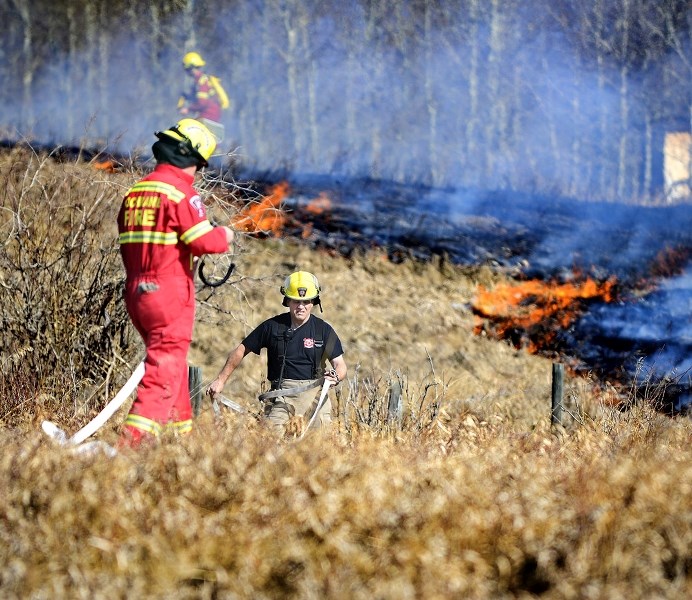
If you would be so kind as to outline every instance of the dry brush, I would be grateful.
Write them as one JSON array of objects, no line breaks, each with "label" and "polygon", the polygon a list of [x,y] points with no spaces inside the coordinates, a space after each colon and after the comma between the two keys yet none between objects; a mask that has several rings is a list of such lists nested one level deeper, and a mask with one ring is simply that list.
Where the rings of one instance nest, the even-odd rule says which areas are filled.
[{"label": "dry brush", "polygon": [[[109,458],[101,454],[82,455],[51,445],[36,425],[42,417],[56,418],[72,432],[85,423],[109,396],[93,392],[111,372],[119,379],[140,350],[127,322],[119,291],[122,281],[114,224],[119,197],[137,173],[96,174],[89,166],[56,161],[19,148],[0,159],[2,371],[0,400],[0,592],[3,597],[202,598],[680,598],[692,595],[692,427],[688,418],[664,418],[646,402],[634,401],[623,411],[607,409],[589,381],[568,381],[572,417],[564,429],[549,428],[549,363],[500,343],[471,336],[472,314],[466,306],[476,283],[497,277],[493,273],[435,264],[391,264],[377,251],[346,260],[281,240],[243,240],[238,272],[228,287],[199,292],[200,309],[191,360],[213,377],[228,352],[249,328],[281,307],[277,288],[286,272],[300,266],[316,271],[325,282],[325,315],[344,339],[350,372],[335,399],[341,418],[331,431],[277,441],[255,417],[254,397],[263,385],[261,360],[244,364],[227,391],[251,410],[241,415],[225,409],[216,418],[206,403],[190,437],[164,437],[157,445]],[[402,417],[392,422],[389,406],[393,389],[401,392]],[[117,416],[96,436],[111,444],[119,434]]]}]

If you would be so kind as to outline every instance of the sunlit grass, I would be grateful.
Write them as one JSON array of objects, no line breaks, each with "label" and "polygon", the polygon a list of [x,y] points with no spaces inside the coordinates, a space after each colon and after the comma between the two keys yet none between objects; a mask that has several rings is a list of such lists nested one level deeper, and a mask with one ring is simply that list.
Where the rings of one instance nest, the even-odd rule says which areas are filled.
[{"label": "sunlit grass", "polygon": [[[350,373],[332,399],[340,417],[331,431],[277,441],[256,417],[265,366],[261,357],[248,356],[223,393],[249,409],[244,415],[223,408],[216,417],[207,398],[190,437],[163,437],[158,444],[108,458],[102,454],[79,454],[55,445],[39,430],[42,419],[53,419],[71,434],[89,421],[122,382],[142,351],[135,336],[118,341],[117,356],[96,356],[97,363],[114,365],[110,390],[75,383],[76,367],[38,376],[30,364],[36,358],[31,339],[14,338],[14,346],[3,346],[0,394],[0,593],[4,598],[531,598],[683,598],[692,595],[692,426],[689,419],[662,417],[646,399],[632,397],[623,410],[614,408],[614,391],[596,381],[566,377],[564,427],[550,428],[550,361],[471,334],[474,320],[468,305],[477,285],[501,277],[487,268],[463,269],[442,262],[392,264],[377,249],[346,259],[310,249],[308,241],[242,239],[237,274],[222,289],[199,291],[198,321],[189,363],[202,368],[205,382],[213,378],[230,350],[260,321],[282,310],[279,287],[284,276],[297,267],[315,272],[323,285],[324,317],[342,337]],[[100,222],[114,221],[120,193],[135,173],[102,175],[113,187]],[[45,164],[39,171],[44,191],[58,189],[64,166]],[[114,445],[127,405],[94,437]],[[78,167],[71,194],[87,196],[88,166]],[[11,221],[3,221],[3,259],[13,256]],[[389,413],[390,397],[401,389],[401,415]],[[11,325],[6,307],[13,291],[4,288],[0,315]],[[11,168],[32,172],[14,156]],[[123,277],[117,262],[108,277]],[[5,188],[3,207],[11,200]]]}]

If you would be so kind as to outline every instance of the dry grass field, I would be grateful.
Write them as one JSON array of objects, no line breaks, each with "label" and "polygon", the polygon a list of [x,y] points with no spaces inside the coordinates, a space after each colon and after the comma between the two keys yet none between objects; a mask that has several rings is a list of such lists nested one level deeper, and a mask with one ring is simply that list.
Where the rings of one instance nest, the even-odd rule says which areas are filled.
[{"label": "dry grass field", "polygon": [[[613,409],[614,391],[596,381],[566,376],[564,427],[550,428],[551,361],[472,334],[474,322],[469,306],[478,284],[490,287],[503,276],[486,268],[462,268],[442,262],[393,264],[377,249],[347,258],[311,249],[308,241],[243,237],[236,255],[237,270],[228,285],[198,291],[198,318],[189,362],[202,368],[204,383],[215,377],[229,351],[260,321],[282,310],[279,287],[285,275],[299,267],[320,277],[325,318],[341,336],[350,373],[334,396],[340,419],[332,430],[277,441],[257,418],[257,397],[263,385],[264,359],[250,354],[225,387],[225,396],[248,408],[245,414],[223,408],[217,416],[205,399],[193,433],[185,438],[165,437],[153,447],[118,454],[80,453],[56,445],[41,432],[42,419],[51,419],[72,434],[89,421],[113,395],[141,357],[141,345],[131,331],[118,296],[123,275],[115,242],[115,217],[121,193],[138,176],[135,172],[104,173],[82,163],[62,162],[15,149],[0,155],[0,318],[2,322],[0,397],[0,594],[1,598],[252,598],[423,599],[472,598],[686,598],[692,596],[692,425],[688,417],[663,417],[644,399],[626,401],[625,409]],[[114,444],[127,404],[93,437]],[[389,420],[387,409],[391,388],[401,385],[402,420]]]}]

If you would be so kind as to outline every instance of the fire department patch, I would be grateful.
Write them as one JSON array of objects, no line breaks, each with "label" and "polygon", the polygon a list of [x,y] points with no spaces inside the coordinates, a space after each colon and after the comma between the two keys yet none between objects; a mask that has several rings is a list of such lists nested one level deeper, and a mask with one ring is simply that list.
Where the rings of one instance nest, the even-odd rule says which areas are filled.
[{"label": "fire department patch", "polygon": [[314,346],[314,339],[312,338],[303,338],[304,348],[313,348]]},{"label": "fire department patch", "polygon": [[198,216],[202,219],[205,215],[205,208],[199,195],[194,195],[189,201],[192,207],[198,212]]}]

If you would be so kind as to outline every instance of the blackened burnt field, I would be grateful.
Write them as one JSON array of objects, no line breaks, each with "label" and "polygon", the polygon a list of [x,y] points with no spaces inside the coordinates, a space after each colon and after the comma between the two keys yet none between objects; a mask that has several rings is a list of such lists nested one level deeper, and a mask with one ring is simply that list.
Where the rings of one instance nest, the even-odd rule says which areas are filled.
[{"label": "blackened burnt field", "polygon": [[[365,180],[346,182],[307,177],[291,182],[285,203],[294,213],[302,236],[304,222],[310,222],[312,243],[349,255],[354,249],[376,245],[385,249],[391,260],[442,258],[460,266],[488,266],[521,282],[534,281],[549,282],[558,296],[566,285],[582,286],[586,280],[609,288],[609,294],[582,297],[559,312],[549,311],[530,322],[504,323],[501,328],[493,327],[493,316],[480,308],[476,314],[490,322],[485,331],[496,334],[514,344],[565,362],[578,372],[592,372],[618,385],[667,381],[665,405],[673,411],[685,410],[690,402],[690,370],[692,366],[692,275],[692,208],[690,204],[653,206],[591,202],[497,191],[490,192],[405,186]],[[541,306],[541,300],[517,286],[518,306]],[[513,315],[502,315],[505,321]]]}]

